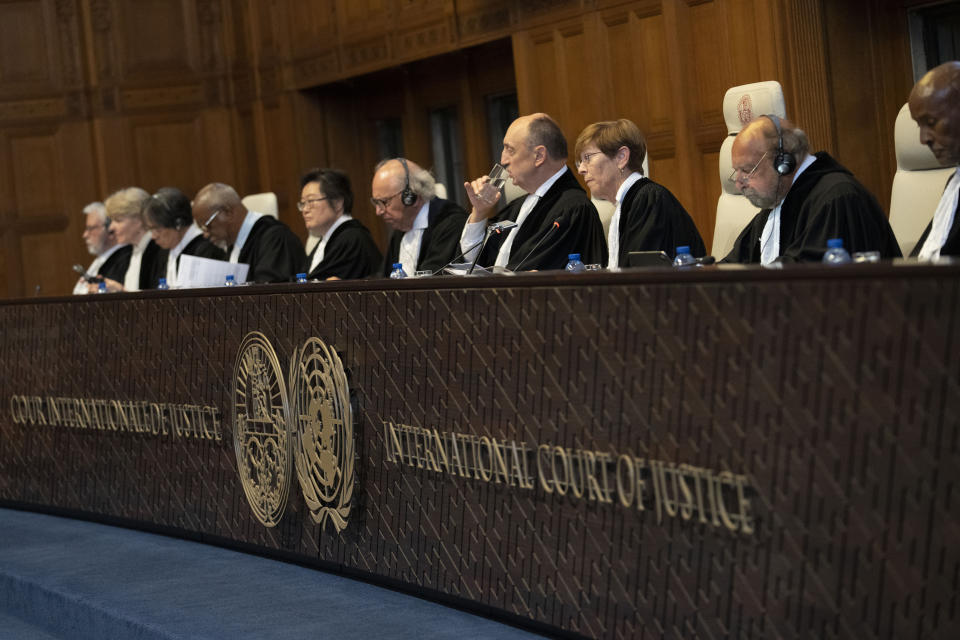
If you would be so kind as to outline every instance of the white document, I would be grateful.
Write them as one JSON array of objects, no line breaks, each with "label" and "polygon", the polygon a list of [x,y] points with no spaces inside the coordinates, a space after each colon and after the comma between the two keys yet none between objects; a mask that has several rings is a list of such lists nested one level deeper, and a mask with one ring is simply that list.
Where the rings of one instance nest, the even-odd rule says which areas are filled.
[{"label": "white document", "polygon": [[223,286],[227,275],[233,274],[236,284],[246,283],[249,268],[248,264],[230,262],[187,255],[181,255],[176,286],[180,288],[194,288]]}]

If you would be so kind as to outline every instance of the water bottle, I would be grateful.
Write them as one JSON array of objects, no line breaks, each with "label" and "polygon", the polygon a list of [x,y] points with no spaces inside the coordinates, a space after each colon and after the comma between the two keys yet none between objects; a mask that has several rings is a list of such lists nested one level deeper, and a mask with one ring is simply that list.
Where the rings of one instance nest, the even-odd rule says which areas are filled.
[{"label": "water bottle", "polygon": [[158,289],[161,290],[169,290],[169,286],[165,277],[160,277],[158,283]]},{"label": "water bottle", "polygon": [[696,259],[691,255],[689,246],[680,246],[676,248],[676,255],[672,264],[676,267],[684,267],[696,265]]},{"label": "water bottle", "polygon": [[568,262],[565,268],[566,271],[572,273],[578,273],[585,272],[586,268],[584,264],[581,260],[580,254],[568,254]]},{"label": "water bottle", "polygon": [[224,286],[228,287],[232,287],[236,286],[235,278],[233,274],[227,274],[226,277],[225,281]]},{"label": "water bottle", "polygon": [[107,287],[105,281],[101,280],[100,279],[98,286],[97,294],[104,294],[108,292]]},{"label": "water bottle", "polygon": [[827,241],[828,250],[823,254],[822,263],[831,265],[842,264],[846,264],[851,263],[851,256],[843,247],[843,239],[835,238]]},{"label": "water bottle", "polygon": [[299,284],[303,284],[307,283],[307,274],[305,273],[297,273],[296,276],[296,282]]},{"label": "water bottle", "polygon": [[402,263],[394,263],[390,276],[391,279],[400,279],[408,277],[406,273],[403,269]]}]

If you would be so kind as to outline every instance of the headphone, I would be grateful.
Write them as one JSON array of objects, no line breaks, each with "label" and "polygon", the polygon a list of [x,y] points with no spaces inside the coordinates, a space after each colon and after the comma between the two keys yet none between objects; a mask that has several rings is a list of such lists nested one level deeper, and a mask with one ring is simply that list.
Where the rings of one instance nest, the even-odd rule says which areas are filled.
[{"label": "headphone", "polygon": [[405,178],[405,184],[403,189],[400,194],[400,200],[404,206],[412,206],[416,201],[418,197],[416,193],[410,188],[410,176],[407,161],[402,157],[398,159],[404,168]]},{"label": "headphone", "polygon": [[793,172],[797,165],[796,159],[793,153],[784,150],[783,145],[783,137],[780,118],[772,114],[765,115],[774,125],[778,138],[778,143],[776,155],[773,161],[774,167],[776,171],[780,176],[784,176]]}]

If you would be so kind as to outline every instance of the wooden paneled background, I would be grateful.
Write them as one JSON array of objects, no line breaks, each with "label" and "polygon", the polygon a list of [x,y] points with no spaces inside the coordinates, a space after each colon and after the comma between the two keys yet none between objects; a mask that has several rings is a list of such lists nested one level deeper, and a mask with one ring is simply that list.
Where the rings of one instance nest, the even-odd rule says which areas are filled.
[{"label": "wooden paneled background", "polygon": [[304,227],[294,207],[300,170],[313,165],[338,166],[351,174],[356,194],[355,214],[384,238],[386,234],[368,203],[372,166],[379,158],[374,119],[401,118],[405,155],[431,166],[428,110],[456,105],[461,119],[466,174],[476,176],[490,168],[485,96],[516,90],[521,113],[544,109],[558,119],[572,143],[584,124],[622,116],[633,118],[649,136],[652,175],[675,192],[694,217],[709,245],[718,193],[717,156],[725,132],[720,103],[727,87],[772,78],[784,85],[788,111],[808,132],[816,148],[829,150],[856,173],[883,202],[888,200],[894,166],[892,123],[912,84],[905,11],[918,0],[524,0],[0,0],[0,296],[65,295],[74,281],[69,265],[90,260],[81,241],[83,205],[131,183],[152,190],[171,184],[191,194],[212,179],[232,183],[242,193],[277,191],[283,219],[302,235]]}]

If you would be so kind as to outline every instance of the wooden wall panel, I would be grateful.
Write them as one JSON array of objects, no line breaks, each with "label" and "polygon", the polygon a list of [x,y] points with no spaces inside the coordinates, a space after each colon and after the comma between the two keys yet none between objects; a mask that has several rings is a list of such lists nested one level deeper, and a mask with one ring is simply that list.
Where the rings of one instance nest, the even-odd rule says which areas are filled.
[{"label": "wooden wall panel", "polygon": [[163,78],[198,72],[197,53],[196,15],[192,10],[195,4],[186,0],[124,0],[118,4],[117,36],[119,41],[122,64],[122,77],[126,80],[132,79],[157,81],[158,75]]},{"label": "wooden wall panel", "polygon": [[207,149],[202,138],[202,126],[197,117],[174,117],[131,118],[129,136],[132,142],[135,167],[134,184],[151,191],[165,185],[175,185],[188,192],[199,176],[204,174],[204,157]]},{"label": "wooden wall panel", "polygon": [[39,0],[25,0],[17,2],[8,2],[0,3],[0,84],[5,92],[17,87],[22,88],[53,85],[55,79],[55,59],[53,54],[57,51],[50,33],[52,24],[48,4]]}]

